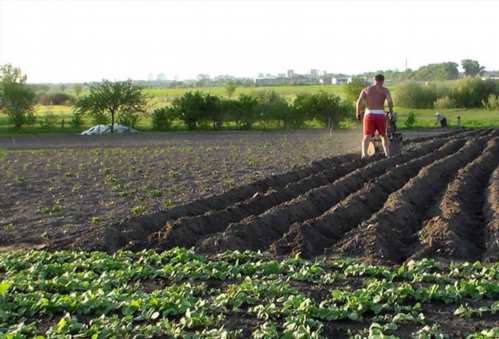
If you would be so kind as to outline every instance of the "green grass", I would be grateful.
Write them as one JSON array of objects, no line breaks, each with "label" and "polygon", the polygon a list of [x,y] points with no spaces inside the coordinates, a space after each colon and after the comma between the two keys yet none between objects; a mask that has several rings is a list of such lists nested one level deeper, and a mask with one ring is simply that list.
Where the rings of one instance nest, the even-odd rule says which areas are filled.
[{"label": "green grass", "polygon": [[404,123],[408,116],[409,112],[414,112],[416,116],[416,128],[432,128],[437,127],[436,122],[435,114],[437,111],[443,113],[447,118],[450,127],[456,127],[457,120],[457,116],[461,116],[461,126],[468,128],[499,128],[499,111],[489,111],[482,109],[447,109],[443,110],[431,109],[396,108],[395,111],[398,112],[398,125],[402,128],[404,128]]}]

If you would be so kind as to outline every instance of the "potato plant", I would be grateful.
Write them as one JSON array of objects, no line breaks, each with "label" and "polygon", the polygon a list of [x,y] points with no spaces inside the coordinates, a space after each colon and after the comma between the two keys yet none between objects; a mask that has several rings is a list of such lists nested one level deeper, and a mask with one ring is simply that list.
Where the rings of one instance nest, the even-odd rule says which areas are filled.
[{"label": "potato plant", "polygon": [[4,338],[50,338],[83,337],[96,338],[135,337],[146,338],[162,336],[204,338],[244,338],[316,338],[336,336],[355,338],[452,338],[459,334],[470,338],[496,338],[499,291],[499,264],[461,263],[444,264],[428,259],[409,262],[400,266],[372,265],[347,259],[320,259],[309,261],[293,257],[278,261],[258,252],[226,252],[210,257],[202,256],[191,250],[176,248],[165,252],[145,251],[139,252],[119,251],[113,255],[97,252],[62,251],[56,252],[36,251],[1,253],[0,259],[0,335]]}]

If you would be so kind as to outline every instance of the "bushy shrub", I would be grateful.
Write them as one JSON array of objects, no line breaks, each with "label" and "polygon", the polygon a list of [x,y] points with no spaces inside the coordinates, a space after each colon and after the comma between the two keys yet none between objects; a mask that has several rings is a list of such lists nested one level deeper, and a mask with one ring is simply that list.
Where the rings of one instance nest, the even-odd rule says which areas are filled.
[{"label": "bushy shrub", "polygon": [[418,83],[412,82],[407,82],[400,85],[396,93],[395,101],[398,106],[414,108],[432,108],[434,103],[437,99],[437,87],[434,85],[422,85]]},{"label": "bushy shrub", "polygon": [[242,129],[251,129],[253,125],[257,120],[258,117],[257,112],[258,102],[257,98],[251,95],[241,94],[239,97],[239,99],[235,105],[236,109],[235,111],[236,117],[236,124]]},{"label": "bushy shrub", "polygon": [[472,108],[481,107],[484,101],[488,99],[491,94],[496,94],[497,88],[496,83],[492,80],[483,80],[479,78],[465,78],[458,81],[453,87],[451,91],[451,97],[456,101],[457,107]]},{"label": "bushy shrub", "polygon": [[443,109],[456,108],[457,106],[456,100],[448,96],[444,96],[437,99],[434,104],[434,107],[438,109]]},{"label": "bushy shrub", "polygon": [[55,127],[57,123],[58,119],[56,115],[54,113],[50,112],[49,112],[39,119],[39,121],[40,127],[50,129]]},{"label": "bushy shrub", "polygon": [[221,99],[218,97],[207,93],[204,97],[204,103],[202,107],[203,115],[203,120],[208,120],[211,122],[213,129],[220,129],[223,127],[224,119],[224,113],[222,109],[221,103]]},{"label": "bushy shrub", "polygon": [[353,106],[351,102],[347,101],[343,101],[336,95],[320,91],[318,94],[298,94],[293,103],[294,110],[301,113],[301,115],[305,118],[315,119],[321,122],[324,126],[328,126],[329,123],[333,123],[333,125],[337,125],[340,120],[353,113]]},{"label": "bushy shrub", "polygon": [[172,122],[175,118],[175,114],[174,110],[170,107],[161,107],[163,108],[158,108],[153,111],[152,114],[152,126],[154,130],[157,130],[162,131],[170,129],[171,127]]},{"label": "bushy shrub", "polygon": [[488,98],[482,102],[484,108],[490,111],[495,110],[499,110],[499,96],[493,95],[495,94],[490,94]]},{"label": "bushy shrub", "polygon": [[83,122],[83,114],[77,111],[73,112],[70,123],[70,126],[74,128],[79,128],[82,126]]},{"label": "bushy shrub", "polygon": [[200,120],[203,116],[204,97],[202,93],[198,91],[194,92],[187,92],[180,96],[175,98],[172,103],[172,108],[179,119],[184,122],[188,129],[195,129],[199,127]]},{"label": "bushy shrub", "polygon": [[288,123],[287,119],[289,118],[290,108],[288,103],[285,98],[278,93],[272,90],[265,90],[259,91],[255,94],[258,104],[257,109],[258,114],[258,118],[265,127],[269,122],[274,122],[284,127],[288,127]]},{"label": "bushy shrub", "polygon": [[411,129],[415,127],[416,121],[416,116],[414,112],[410,112],[407,117],[404,124],[407,129]]},{"label": "bushy shrub", "polygon": [[140,113],[136,112],[128,111],[124,111],[119,114],[118,122],[126,126],[134,128],[136,127],[140,117]]}]

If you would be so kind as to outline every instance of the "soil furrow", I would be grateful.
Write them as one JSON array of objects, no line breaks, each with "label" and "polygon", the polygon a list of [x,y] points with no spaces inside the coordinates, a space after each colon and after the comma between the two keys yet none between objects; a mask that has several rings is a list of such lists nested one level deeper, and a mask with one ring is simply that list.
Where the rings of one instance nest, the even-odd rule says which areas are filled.
[{"label": "soil furrow", "polygon": [[497,165],[499,150],[499,138],[494,138],[489,141],[483,154],[465,167],[459,170],[455,178],[448,186],[438,206],[436,215],[425,222],[420,236],[421,244],[415,244],[416,248],[423,247],[416,251],[416,257],[425,256],[433,256],[465,260],[479,260],[484,249],[484,227],[485,221],[483,213],[485,200],[485,191],[490,175]]},{"label": "soil furrow", "polygon": [[235,204],[223,210],[217,211],[211,211],[199,216],[180,218],[173,222],[167,222],[164,228],[153,234],[151,238],[152,247],[167,248],[180,244],[184,246],[194,246],[197,238],[206,236],[213,233],[221,232],[231,223],[240,221],[252,215],[258,215],[269,209],[286,201],[291,200],[304,193],[314,188],[326,185],[351,172],[356,169],[366,165],[369,160],[363,160],[359,159],[336,166],[293,183],[290,183],[280,190],[272,190],[262,194],[258,193],[249,199]]},{"label": "soil furrow", "polygon": [[349,153],[341,156],[314,161],[308,166],[301,167],[285,173],[271,176],[257,181],[253,183],[235,188],[221,194],[198,200],[182,205],[177,206],[148,215],[143,215],[129,218],[106,228],[103,237],[103,245],[107,250],[112,252],[125,246],[133,248],[136,246],[143,246],[149,235],[157,231],[168,222],[184,217],[201,215],[214,210],[221,210],[235,203],[246,200],[256,194],[263,193],[272,189],[278,190],[290,183],[297,181],[333,167],[357,161],[359,158],[358,154]]},{"label": "soil furrow", "polygon": [[499,165],[492,173],[486,193],[486,203],[484,207],[484,216],[487,224],[486,225],[484,237],[485,239],[485,252],[483,257],[485,261],[494,262],[499,261]]},{"label": "soil furrow", "polygon": [[389,196],[382,209],[358,227],[345,235],[339,243],[330,249],[329,253],[339,254],[349,256],[359,256],[369,260],[389,261],[399,263],[403,261],[411,255],[413,250],[411,246],[414,242],[425,218],[426,212],[434,203],[439,193],[445,189],[457,170],[478,157],[489,137],[481,137],[469,140],[461,150],[429,165],[424,167],[417,176],[408,181],[403,187]]},{"label": "soil furrow", "polygon": [[290,225],[296,222],[300,222],[318,216],[351,193],[357,191],[367,182],[384,173],[387,169],[433,151],[441,146],[442,142],[431,142],[422,145],[413,151],[393,158],[379,160],[352,172],[331,184],[313,189],[295,199],[277,206],[258,216],[252,216],[240,222],[229,225],[223,233],[216,234],[199,242],[199,247],[206,252],[214,252],[232,249],[265,249],[272,243],[288,231]]},{"label": "soil furrow", "polygon": [[465,144],[463,139],[450,141],[436,151],[411,160],[392,169],[372,182],[366,184],[363,188],[347,197],[320,216],[302,223],[296,223],[292,225],[289,232],[271,246],[272,252],[278,255],[301,253],[302,257],[308,258],[322,254],[325,248],[329,247],[337,241],[347,232],[365,220],[382,207],[384,203],[390,194],[403,186],[408,180],[416,175],[421,168],[439,159],[455,152]]}]

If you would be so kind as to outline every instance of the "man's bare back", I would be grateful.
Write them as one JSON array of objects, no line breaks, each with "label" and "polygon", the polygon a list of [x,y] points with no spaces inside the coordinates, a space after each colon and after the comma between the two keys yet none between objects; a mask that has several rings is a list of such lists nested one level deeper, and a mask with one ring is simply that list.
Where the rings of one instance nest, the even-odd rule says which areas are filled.
[{"label": "man's bare back", "polygon": [[367,109],[372,110],[384,110],[385,99],[391,100],[389,91],[385,87],[376,85],[372,85],[364,90],[366,98]]},{"label": "man's bare back", "polygon": [[[393,107],[393,101],[390,94],[389,90],[380,84],[373,84],[362,91],[359,100],[360,103],[367,107],[368,110],[384,110],[385,99],[388,102],[388,106],[391,111]],[[360,112],[356,112],[359,114]]]}]

